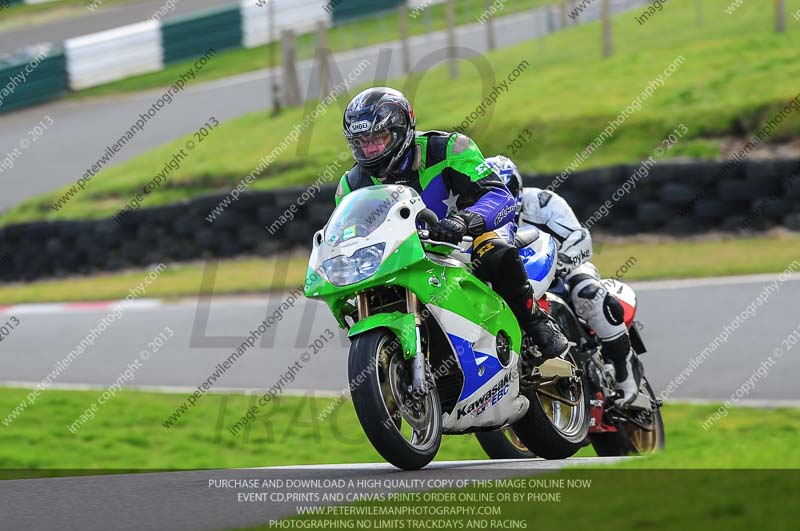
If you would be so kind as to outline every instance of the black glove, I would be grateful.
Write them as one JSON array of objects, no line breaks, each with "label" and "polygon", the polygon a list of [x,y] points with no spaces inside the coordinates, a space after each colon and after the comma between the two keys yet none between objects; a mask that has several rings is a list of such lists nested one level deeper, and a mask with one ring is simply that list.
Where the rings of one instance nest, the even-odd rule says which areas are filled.
[{"label": "black glove", "polygon": [[467,210],[462,210],[457,212],[450,217],[439,221],[434,225],[429,228],[431,240],[447,242],[456,244],[461,242],[464,236],[467,235],[475,237],[485,232],[485,221],[481,215]]},{"label": "black glove", "polygon": [[429,227],[429,236],[431,240],[451,243],[456,244],[460,243],[467,231],[467,225],[464,219],[457,215],[451,217],[439,220],[437,223]]},{"label": "black glove", "polygon": [[557,266],[557,273],[563,278],[570,274],[574,268],[574,266],[571,257],[563,253],[558,253]]}]

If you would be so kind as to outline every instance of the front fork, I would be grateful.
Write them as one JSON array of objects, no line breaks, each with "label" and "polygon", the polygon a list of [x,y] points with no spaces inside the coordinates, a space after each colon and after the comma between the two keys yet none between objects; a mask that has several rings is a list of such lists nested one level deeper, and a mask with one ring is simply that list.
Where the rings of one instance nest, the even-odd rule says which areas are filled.
[{"label": "front fork", "polygon": [[[426,375],[425,360],[421,340],[421,318],[418,309],[418,299],[415,293],[410,290],[406,289],[406,312],[414,315],[416,343],[416,353],[412,359],[412,388],[413,392],[419,395],[424,395],[428,392]],[[364,292],[357,295],[357,303],[359,320],[363,319],[369,316],[369,306],[367,296]]]},{"label": "front fork", "polygon": [[418,300],[416,295],[410,290],[406,290],[406,309],[407,313],[413,313],[415,318],[416,348],[416,354],[412,360],[412,387],[414,392],[419,395],[423,395],[427,394],[427,380],[425,372],[425,358],[422,347],[421,338],[421,318],[418,309]]}]

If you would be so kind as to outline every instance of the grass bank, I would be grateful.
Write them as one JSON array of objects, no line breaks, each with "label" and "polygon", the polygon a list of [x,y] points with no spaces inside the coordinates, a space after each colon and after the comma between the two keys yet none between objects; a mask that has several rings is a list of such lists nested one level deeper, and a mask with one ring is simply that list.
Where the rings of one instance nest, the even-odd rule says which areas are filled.
[{"label": "grass bank", "polygon": [[[228,428],[242,416],[252,404],[250,397],[243,395],[206,395],[174,426],[165,429],[163,422],[186,397],[181,395],[123,391],[99,408],[94,419],[87,422],[73,435],[67,429],[100,395],[102,391],[46,391],[9,426],[0,426],[4,441],[0,449],[0,468],[10,470],[41,469],[47,474],[56,473],[50,469],[192,469],[304,464],[375,462],[382,460],[364,436],[349,400],[345,400],[321,421],[319,415],[335,399],[319,397],[282,397],[276,402],[270,402],[249,429],[232,435]],[[732,408],[726,418],[705,432],[700,425],[717,407],[702,405],[668,404],[663,411],[667,437],[667,449],[664,453],[621,466],[669,469],[704,468],[800,468],[800,454],[796,447],[796,434],[800,426],[800,411],[792,409],[761,410],[746,408]],[[444,437],[438,460],[482,459],[486,456],[472,436]],[[27,396],[29,390],[0,388],[0,411],[3,417]],[[580,455],[594,455],[590,448],[584,448]]]},{"label": "grass bank", "polygon": [[[577,169],[636,161],[651,155],[655,147],[682,123],[689,132],[666,154],[671,157],[720,158],[724,139],[753,134],[799,92],[795,81],[800,77],[800,31],[774,32],[772,11],[754,3],[744,3],[734,15],[717,17],[700,28],[692,2],[672,3],[641,27],[630,12],[621,14],[614,19],[615,56],[601,59],[599,24],[587,24],[486,55],[492,71],[480,73],[470,65],[462,65],[458,82],[449,81],[446,68],[434,68],[423,77],[416,93],[411,93],[420,129],[453,129],[482,103],[482,75],[500,82],[523,63],[527,65],[486,115],[467,128],[486,154],[510,153],[509,144],[528,128],[533,135],[514,156],[524,172],[557,172],[563,169],[638,97],[642,105]],[[221,124],[146,202],[150,207],[197,195],[230,190],[304,118],[302,109],[290,109],[276,117],[252,114]],[[157,173],[187,139],[179,139],[98,174],[67,206],[55,213],[50,207],[64,191],[60,190],[30,199],[0,217],[0,224],[41,219],[80,219],[112,216]],[[348,98],[344,95],[338,105],[331,105],[315,124],[251,185],[255,190],[312,182],[346,147],[341,135],[341,108]],[[773,143],[793,138],[800,130],[800,112],[791,112],[769,139]],[[641,99],[641,93],[681,56],[685,59],[649,98]],[[702,3],[707,13],[722,12],[729,0],[707,0]],[[392,80],[391,85],[407,89],[406,80]]]}]

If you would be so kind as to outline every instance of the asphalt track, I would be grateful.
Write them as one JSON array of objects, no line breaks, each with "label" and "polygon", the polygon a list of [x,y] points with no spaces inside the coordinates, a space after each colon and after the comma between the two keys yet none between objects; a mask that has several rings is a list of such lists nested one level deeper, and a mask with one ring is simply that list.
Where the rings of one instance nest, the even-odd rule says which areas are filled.
[{"label": "asphalt track", "polygon": [[[17,146],[31,128],[48,114],[55,124],[14,162],[14,167],[2,174],[5,183],[4,192],[0,197],[0,212],[28,198],[77,181],[136,121],[140,113],[144,113],[162,96],[164,89],[124,96],[105,97],[79,101],[58,101],[0,116],[0,146]],[[105,167],[117,165],[141,153],[196,130],[211,116],[224,121],[249,113],[271,109],[272,101],[269,69],[188,87],[147,122],[145,129],[128,142]],[[351,87],[382,83],[386,80],[400,77],[403,73],[399,42],[390,42],[375,46],[335,54],[336,67],[344,78],[365,59],[371,63],[350,83]],[[496,18],[497,47],[507,47],[543,35],[546,29],[543,14],[533,11]],[[410,38],[411,67],[416,71],[427,71],[443,59],[447,43],[444,31]],[[487,52],[486,28],[478,23],[459,27],[455,33],[460,55],[473,56]],[[300,61],[298,65],[299,86],[313,98],[320,91],[311,89],[311,61]],[[500,82],[509,72],[492,72],[490,65],[480,72],[488,84],[495,78]],[[473,101],[461,102],[466,115],[484,99],[477,89]],[[458,124],[426,122],[419,124],[427,129],[449,129]],[[520,54],[519,61],[538,53],[539,45],[531,41],[528,51]],[[459,67],[469,69],[476,68],[465,62]],[[343,110],[335,106],[329,112],[339,113]],[[626,0],[633,6],[642,0]],[[275,146],[265,146],[264,155]],[[536,75],[531,70],[523,75]]]},{"label": "asphalt track", "polygon": [[[93,12],[81,6],[75,6],[64,11],[68,16],[34,25],[16,26],[0,32],[0,53],[10,52],[41,43],[51,43],[58,46],[66,39],[144,21],[159,11],[165,5],[165,0],[146,0],[146,1],[100,6]],[[177,15],[184,15],[194,11],[236,5],[236,0],[177,0],[174,10],[166,16],[170,18]]]},{"label": "asphalt track", "polygon": [[[251,492],[289,493],[330,492],[339,489],[321,488],[326,480],[379,481],[380,487],[343,489],[339,492],[377,492],[426,491],[437,487],[435,481],[443,481],[442,485],[456,485],[445,481],[468,480],[487,480],[535,475],[573,465],[611,463],[621,458],[575,458],[561,461],[528,460],[436,462],[421,471],[407,472],[400,471],[387,464],[361,464],[240,469],[24,480],[0,481],[0,520],[3,529],[104,531],[189,530],[223,530],[265,524],[270,520],[295,515],[297,505],[318,506],[322,503],[266,501],[239,501],[239,494]],[[317,482],[310,488],[225,488],[220,481],[239,479],[276,480],[308,480]],[[421,485],[407,490],[405,485]]]},{"label": "asphalt track", "polygon": [[[166,325],[176,334],[138,370],[130,387],[158,387],[197,388],[267,315],[272,315],[286,297],[277,293],[271,297],[234,298],[218,297],[200,302],[192,300],[143,309],[130,308],[55,380],[55,385],[110,385]],[[691,281],[673,281],[633,284],[639,296],[639,320],[644,327],[642,333],[649,352],[643,356],[647,375],[658,393],[690,366],[690,361],[717,338],[777,275]],[[301,298],[267,334],[215,383],[215,390],[267,389],[275,385],[291,364],[300,361],[309,344],[319,338],[324,345],[281,390],[296,392],[310,390],[329,395],[346,389],[347,341],[324,305]],[[754,315],[743,320],[724,342],[717,341],[717,347],[670,391],[668,399],[728,399],[762,364],[800,324],[797,308],[800,292],[797,274],[779,285]],[[109,310],[89,310],[56,313],[23,310],[17,312],[20,325],[0,346],[0,383],[20,382],[29,386],[40,381],[99,324]],[[787,351],[744,398],[755,400],[800,400],[796,377],[800,370],[800,358]],[[337,334],[331,342],[324,338],[326,328]],[[9,317],[0,313],[3,322]]]}]

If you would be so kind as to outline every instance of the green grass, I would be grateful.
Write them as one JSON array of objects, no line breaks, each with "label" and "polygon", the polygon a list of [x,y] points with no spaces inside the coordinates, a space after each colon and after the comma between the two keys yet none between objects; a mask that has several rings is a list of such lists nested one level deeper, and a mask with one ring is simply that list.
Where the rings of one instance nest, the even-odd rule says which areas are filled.
[{"label": "green grass", "polygon": [[[669,240],[658,241],[596,244],[593,260],[605,277],[619,277],[626,281],[674,278],[687,278],[781,272],[800,257],[797,252],[800,236],[788,234],[778,235],[766,238],[738,238],[715,241]],[[172,298],[196,296],[205,290],[217,294],[242,294],[299,288],[303,283],[309,257],[303,251],[294,254],[270,258],[248,258],[220,260],[210,291],[202,289],[204,271],[209,267],[209,276],[213,270],[213,263],[198,262],[171,264],[148,289],[147,297]],[[143,269],[84,277],[0,285],[0,304],[63,301],[111,300],[124,298],[130,289],[145,277],[148,270]]]},{"label": "green grass", "polygon": [[[343,23],[330,29],[328,35],[328,46],[335,52],[339,52],[400,39],[398,14],[394,11]],[[199,83],[271,67],[282,64],[280,46],[269,44],[247,49],[242,48],[220,51],[189,84]],[[171,85],[184,72],[194,64],[194,59],[168,65],[161,71],[135,76],[71,93],[69,99],[81,99],[96,96],[135,92]],[[428,13],[416,18],[409,17],[409,35],[417,35],[446,28],[445,8],[442,3],[427,8]],[[456,24],[461,25],[476,22],[476,18],[484,11],[483,0],[462,0],[456,4]],[[315,32],[296,36],[297,60],[313,58],[317,40]],[[503,14],[518,12],[553,3],[554,0],[514,0],[503,10]]]},{"label": "green grass", "polygon": [[[777,233],[769,237],[749,238],[701,239],[697,240],[683,239],[658,239],[654,241],[633,241],[622,243],[599,244],[595,246],[595,255],[592,259],[605,277],[614,277],[618,272],[625,281],[709,277],[781,272],[800,257],[800,237],[792,233]],[[631,257],[635,259],[626,267]]]},{"label": "green grass", "polygon": [[[273,258],[246,258],[221,261],[214,276],[213,272],[214,262],[198,262],[171,264],[160,274],[158,280],[148,287],[147,296],[159,298],[175,298],[196,296],[203,292],[203,277],[207,267],[213,281],[211,292],[218,294],[257,293],[272,290],[295,288],[303,284],[308,261],[308,255],[292,255]],[[8,284],[0,286],[0,304],[14,304],[26,302],[110,300],[124,298],[132,287],[140,283],[152,268],[82,277],[27,283]]]},{"label": "green grass", "polygon": [[[334,398],[284,397],[262,409],[265,418],[258,418],[251,428],[233,436],[227,428],[242,417],[251,404],[249,397],[242,395],[207,395],[174,427],[167,429],[161,424],[185,399],[185,395],[177,395],[124,391],[100,408],[95,419],[87,423],[73,436],[66,428],[101,395],[100,391],[47,391],[9,427],[0,425],[4,443],[0,448],[0,469],[190,469],[267,466],[271,465],[372,462],[380,459],[361,430],[350,402],[345,402],[327,419],[320,421],[316,417]],[[482,457],[481,449],[472,437],[448,438],[442,449],[440,459],[474,459]],[[3,418],[26,397],[28,390],[0,388],[0,410]]]},{"label": "green grass", "polygon": [[[3,444],[0,448],[0,468],[9,469],[59,469],[192,469],[304,464],[375,462],[381,460],[361,430],[351,404],[346,400],[327,418],[319,420],[318,415],[334,399],[318,397],[284,397],[264,408],[249,430],[233,435],[227,429],[242,416],[251,404],[250,398],[243,395],[206,395],[174,427],[166,428],[161,424],[186,397],[181,395],[123,391],[99,408],[95,417],[73,435],[66,428],[101,395],[101,391],[46,391],[9,426],[2,426]],[[716,406],[666,405],[663,411],[667,437],[667,452],[621,466],[628,468],[800,468],[800,455],[795,442],[800,424],[800,411],[793,409],[766,410],[733,408],[725,419],[706,432],[700,426]],[[437,459],[481,459],[486,457],[472,436],[445,437]],[[27,396],[29,390],[0,388],[0,411],[3,417]],[[581,455],[593,455],[591,448],[583,448]]]},{"label": "green grass", "polygon": [[[585,25],[551,35],[540,44],[532,41],[488,55],[498,80],[504,77],[524,59],[531,65],[497,102],[492,119],[470,130],[486,155],[503,151],[525,127],[535,134],[515,158],[524,172],[561,170],[679,54],[687,59],[672,77],[580,168],[630,162],[649,156],[655,146],[682,122],[690,131],[667,155],[672,156],[715,157],[720,154],[720,138],[753,131],[799,91],[796,82],[800,75],[800,31],[775,34],[770,10],[753,3],[745,3],[734,16],[718,16],[701,28],[696,25],[693,3],[673,3],[641,27],[629,12],[616,17],[614,27],[618,53],[606,61],[600,58],[599,24]],[[293,108],[272,119],[259,112],[221,124],[191,155],[161,189],[147,197],[145,206],[164,204],[200,194],[230,190],[302,120],[303,110]],[[29,199],[2,216],[0,224],[41,219],[101,218],[118,212],[186,141],[181,138],[99,174],[66,207],[55,213],[50,207],[64,190]],[[313,181],[346,148],[340,132],[341,107],[348,99],[343,96],[338,106],[333,104],[299,142],[311,146],[307,154],[293,144],[253,184],[252,189],[268,189]],[[464,64],[458,82],[449,81],[445,68],[431,69],[412,98],[420,129],[452,129],[481,102],[480,74]],[[800,129],[800,113],[793,113],[772,136],[772,142],[792,138]],[[703,3],[708,14],[724,8],[728,0],[708,0]],[[403,79],[390,84],[404,89]]]}]

